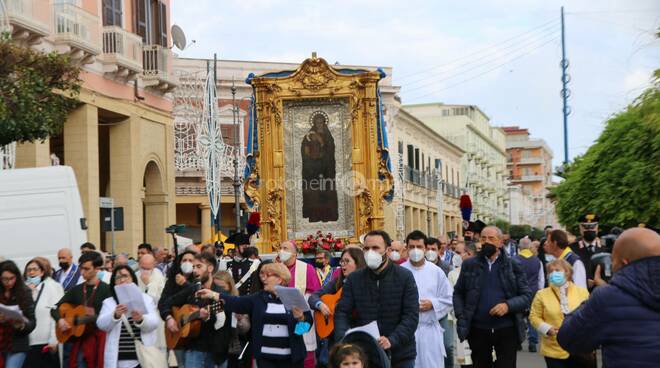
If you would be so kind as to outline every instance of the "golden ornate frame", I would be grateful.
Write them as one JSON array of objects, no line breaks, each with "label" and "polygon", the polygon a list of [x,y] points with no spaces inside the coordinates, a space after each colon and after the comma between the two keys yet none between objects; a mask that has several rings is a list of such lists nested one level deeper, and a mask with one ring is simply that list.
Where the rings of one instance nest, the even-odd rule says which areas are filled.
[{"label": "golden ornate frame", "polygon": [[[392,189],[393,181],[382,159],[377,137],[378,121],[377,84],[381,77],[378,71],[369,71],[353,74],[343,74],[338,72],[323,59],[314,55],[305,60],[297,70],[288,76],[255,76],[252,81],[255,92],[255,101],[258,129],[259,151],[255,158],[256,162],[253,173],[246,179],[246,193],[261,212],[260,248],[265,253],[279,248],[279,244],[286,239],[287,229],[284,152],[283,101],[313,98],[348,98],[351,120],[352,144],[352,163],[354,194],[355,235],[347,240],[351,243],[359,243],[358,236],[371,230],[383,228],[383,199]],[[258,176],[260,185],[255,185]]]}]

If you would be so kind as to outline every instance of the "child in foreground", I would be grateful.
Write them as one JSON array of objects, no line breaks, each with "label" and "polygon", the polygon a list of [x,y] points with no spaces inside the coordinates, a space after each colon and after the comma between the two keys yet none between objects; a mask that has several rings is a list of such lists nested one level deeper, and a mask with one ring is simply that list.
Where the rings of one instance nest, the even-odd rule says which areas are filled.
[{"label": "child in foreground", "polygon": [[365,353],[359,346],[352,344],[338,344],[330,351],[330,368],[368,368],[368,360]]}]

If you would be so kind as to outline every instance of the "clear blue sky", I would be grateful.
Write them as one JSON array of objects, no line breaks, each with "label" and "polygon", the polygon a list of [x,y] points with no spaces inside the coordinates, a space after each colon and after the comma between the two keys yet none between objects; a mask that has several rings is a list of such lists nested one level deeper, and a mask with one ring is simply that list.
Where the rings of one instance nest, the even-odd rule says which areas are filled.
[{"label": "clear blue sky", "polygon": [[[351,0],[173,0],[172,21],[183,28],[189,40],[197,40],[195,44],[179,54],[186,57],[211,57],[216,51],[223,59],[301,62],[314,51],[330,62],[393,67],[394,84],[402,86],[401,96],[404,103],[439,102],[477,105],[489,115],[494,125],[518,125],[529,129],[532,135],[546,140],[554,152],[555,166],[563,161],[563,144],[560,88],[559,8],[564,2],[528,0],[427,1]],[[660,42],[652,35],[660,26],[660,1],[652,0],[593,1],[575,0],[566,3],[566,42],[570,67],[572,96],[569,103],[573,111],[569,118],[569,148],[571,157],[585,152],[601,131],[605,120],[628,104],[648,86],[652,71],[660,66]]]}]

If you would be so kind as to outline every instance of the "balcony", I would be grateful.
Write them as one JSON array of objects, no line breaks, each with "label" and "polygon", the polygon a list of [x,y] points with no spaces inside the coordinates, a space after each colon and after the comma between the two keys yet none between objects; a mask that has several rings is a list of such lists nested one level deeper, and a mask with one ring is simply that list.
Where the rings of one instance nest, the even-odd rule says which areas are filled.
[{"label": "balcony", "polygon": [[520,158],[520,160],[516,163],[519,165],[528,165],[543,164],[544,162],[543,158],[539,157],[529,157],[525,158]]},{"label": "balcony", "polygon": [[544,177],[541,175],[521,175],[523,176],[514,177],[510,180],[513,182],[528,182],[543,181]]},{"label": "balcony", "polygon": [[29,45],[39,44],[42,38],[48,35],[50,30],[49,23],[49,17],[48,6],[43,6],[44,4],[38,0],[5,0],[7,14],[11,27],[12,39],[15,40],[25,42]]},{"label": "balcony", "polygon": [[432,172],[431,173],[415,169],[409,166],[405,166],[405,179],[409,182],[418,186],[423,187],[430,190],[438,190],[438,178],[436,174]]},{"label": "balcony", "polygon": [[176,87],[176,83],[174,78],[170,73],[171,55],[171,51],[168,49],[159,45],[145,45],[143,48],[143,82],[146,87],[152,87],[164,92],[168,92]]},{"label": "balcony", "polygon": [[103,28],[103,54],[104,72],[117,75],[116,76],[130,80],[134,79],[137,75],[143,71],[143,64],[142,41],[141,37],[125,30],[117,26],[107,26]]},{"label": "balcony", "polygon": [[94,62],[94,58],[102,52],[99,30],[100,30],[100,21],[98,17],[77,6],[66,3],[57,3],[53,5],[53,24],[54,42],[59,52],[69,54],[73,60],[86,64]]}]

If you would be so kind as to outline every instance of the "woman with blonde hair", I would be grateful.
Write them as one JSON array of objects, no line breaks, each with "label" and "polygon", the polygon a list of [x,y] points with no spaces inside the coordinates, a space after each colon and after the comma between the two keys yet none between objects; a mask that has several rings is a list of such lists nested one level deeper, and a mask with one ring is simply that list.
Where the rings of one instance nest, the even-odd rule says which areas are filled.
[{"label": "woman with blonde hair", "polygon": [[252,327],[251,342],[258,368],[285,367],[303,367],[303,362],[307,354],[302,334],[310,330],[312,322],[312,317],[309,311],[304,312],[300,309],[295,307],[291,311],[287,311],[275,291],[276,286],[287,286],[291,278],[291,274],[286,266],[280,263],[270,263],[262,266],[259,276],[264,286],[264,290],[250,295],[240,297],[232,296],[228,293],[220,294],[211,290],[205,289],[197,291],[197,297],[224,301],[226,310],[233,313],[250,314]]},{"label": "woman with blonde hair", "polygon": [[557,334],[566,314],[570,313],[589,297],[588,290],[571,282],[573,270],[569,263],[562,259],[549,262],[546,266],[546,270],[549,286],[537,292],[533,300],[529,317],[531,323],[541,336],[541,346],[540,353],[545,359],[548,368],[587,368],[594,367],[595,362],[587,357],[573,356],[561,348],[557,341]]}]

